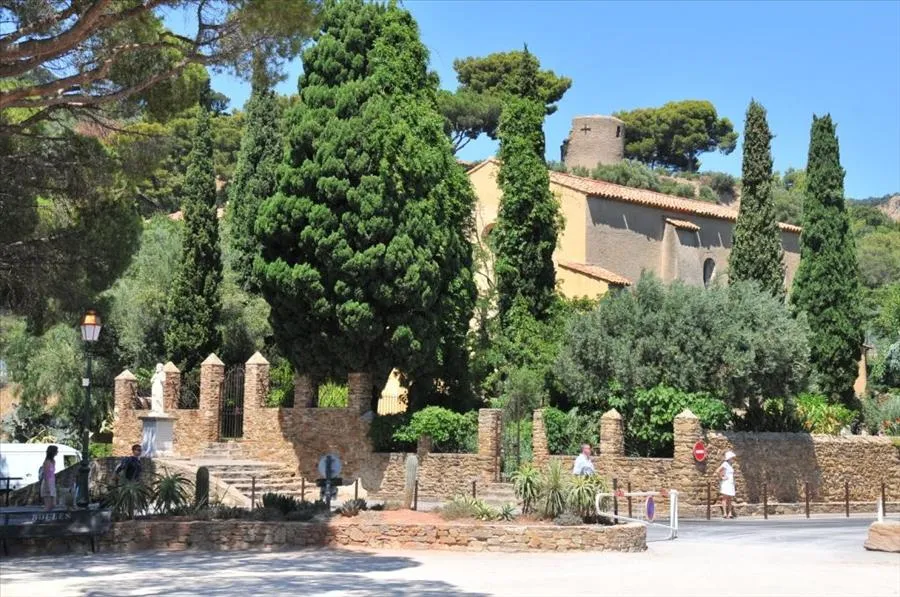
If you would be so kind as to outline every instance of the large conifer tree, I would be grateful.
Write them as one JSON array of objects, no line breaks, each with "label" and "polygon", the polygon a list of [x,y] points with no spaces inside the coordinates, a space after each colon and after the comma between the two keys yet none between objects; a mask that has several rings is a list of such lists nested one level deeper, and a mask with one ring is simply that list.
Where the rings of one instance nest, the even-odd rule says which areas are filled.
[{"label": "large conifer tree", "polygon": [[459,355],[455,344],[468,324],[474,300],[470,248],[465,238],[470,229],[474,196],[463,170],[457,167],[436,106],[437,79],[427,72],[427,53],[411,15],[398,7],[349,0],[327,2],[317,43],[304,52],[300,102],[287,116],[285,161],[280,168],[279,192],[262,204],[256,228],[263,251],[254,268],[270,307],[275,340],[300,372],[320,378],[355,371],[383,375],[394,365],[409,373],[421,372],[440,355]]},{"label": "large conifer tree", "polygon": [[253,78],[253,86],[251,96],[246,106],[246,123],[234,175],[229,188],[229,220],[232,246],[235,254],[233,266],[243,287],[247,289],[254,289],[253,262],[259,251],[258,242],[252,233],[260,203],[275,193],[277,169],[282,160],[282,140],[280,128],[281,109],[274,92],[267,87],[263,77],[258,76]]},{"label": "large conifer tree", "polygon": [[182,206],[183,218],[183,249],[180,267],[173,284],[168,306],[165,345],[169,358],[185,371],[192,370],[209,354],[220,346],[220,334],[217,328],[220,319],[221,307],[220,287],[222,279],[222,269],[217,218],[216,191],[209,112],[202,100],[201,107],[193,137],[192,148],[188,161]]},{"label": "large conifer tree", "polygon": [[536,74],[532,61],[527,60],[528,53],[526,48],[518,85],[519,95],[506,98],[499,125],[499,157],[501,162],[498,180],[502,195],[496,227],[493,232],[496,257],[495,268],[501,318],[517,304],[533,317],[540,319],[545,316],[553,300],[555,289],[555,272],[552,256],[556,246],[560,222],[558,205],[549,188],[549,175],[544,158],[544,105],[531,97]]},{"label": "large conifer tree", "polygon": [[729,280],[734,281],[753,281],[766,291],[777,297],[784,297],[784,270],[781,234],[775,215],[772,188],[773,165],[770,144],[772,137],[766,119],[766,112],[762,105],[754,100],[750,104],[746,112],[743,151],[741,204],[734,234],[734,244],[729,260]]},{"label": "large conifer tree", "polygon": [[801,237],[801,260],[792,289],[791,300],[796,309],[806,314],[811,331],[811,358],[820,389],[834,399],[849,401],[853,399],[853,384],[857,374],[863,339],[855,248],[845,207],[843,184],[844,172],[840,163],[838,140],[830,114],[820,118],[813,117],[807,169],[807,186],[803,208],[803,231]]}]

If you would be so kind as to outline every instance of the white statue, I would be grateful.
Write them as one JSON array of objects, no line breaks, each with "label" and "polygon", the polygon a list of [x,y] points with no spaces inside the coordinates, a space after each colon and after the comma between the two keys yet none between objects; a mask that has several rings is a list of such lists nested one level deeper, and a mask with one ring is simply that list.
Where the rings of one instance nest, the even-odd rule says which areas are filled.
[{"label": "white statue", "polygon": [[151,412],[157,414],[164,414],[163,386],[165,379],[165,375],[162,364],[158,363],[156,366],[155,372],[151,380]]}]

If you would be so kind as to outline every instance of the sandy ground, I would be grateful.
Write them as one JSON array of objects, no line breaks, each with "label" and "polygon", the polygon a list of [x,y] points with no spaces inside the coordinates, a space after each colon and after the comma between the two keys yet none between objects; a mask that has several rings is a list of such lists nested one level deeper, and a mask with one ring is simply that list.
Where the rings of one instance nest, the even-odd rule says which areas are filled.
[{"label": "sandy ground", "polygon": [[485,596],[680,596],[900,596],[900,555],[864,551],[862,545],[868,520],[841,520],[687,523],[676,541],[652,541],[647,552],[638,554],[585,553],[531,553],[525,554],[383,551],[378,553],[328,550],[270,553],[156,553],[0,560],[0,593],[3,597],[82,596],[101,597],[147,595],[183,596],[298,595],[314,597]]}]

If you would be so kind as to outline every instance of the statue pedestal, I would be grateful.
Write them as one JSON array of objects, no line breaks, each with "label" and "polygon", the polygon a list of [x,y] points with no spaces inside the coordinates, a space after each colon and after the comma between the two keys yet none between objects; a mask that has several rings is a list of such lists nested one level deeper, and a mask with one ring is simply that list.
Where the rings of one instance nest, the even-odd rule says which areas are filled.
[{"label": "statue pedestal", "polygon": [[167,456],[173,454],[174,424],[176,417],[162,413],[158,414],[151,414],[139,416],[143,424],[142,443],[143,456],[151,458],[161,456]]}]

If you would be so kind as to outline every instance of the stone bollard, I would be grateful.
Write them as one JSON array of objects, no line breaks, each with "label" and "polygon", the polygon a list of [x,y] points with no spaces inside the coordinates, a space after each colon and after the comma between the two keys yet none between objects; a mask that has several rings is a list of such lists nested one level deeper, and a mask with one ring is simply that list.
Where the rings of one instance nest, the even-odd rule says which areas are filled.
[{"label": "stone bollard", "polygon": [[622,415],[615,409],[611,409],[602,415],[600,422],[600,456],[605,457],[617,457],[624,456],[624,425]]},{"label": "stone bollard", "polygon": [[481,464],[481,480],[486,483],[493,483],[499,481],[500,473],[500,458],[502,423],[502,411],[498,409],[480,409],[478,413],[478,453]]},{"label": "stone bollard", "polygon": [[199,406],[205,426],[204,441],[209,442],[216,442],[219,438],[219,423],[222,387],[224,380],[224,363],[214,354],[210,354],[201,364]]},{"label": "stone bollard", "polygon": [[545,467],[549,461],[549,449],[545,426],[543,417],[544,413],[544,409],[536,409],[533,414],[533,427],[532,431],[533,453],[533,460],[536,467],[541,468]]},{"label": "stone bollard", "polygon": [[165,374],[165,379],[163,387],[163,404],[165,412],[170,413],[176,410],[180,404],[181,386],[181,372],[173,362],[169,361],[164,365],[163,370]]}]

